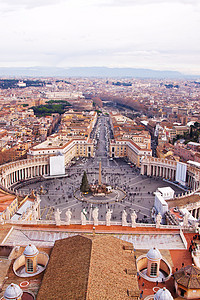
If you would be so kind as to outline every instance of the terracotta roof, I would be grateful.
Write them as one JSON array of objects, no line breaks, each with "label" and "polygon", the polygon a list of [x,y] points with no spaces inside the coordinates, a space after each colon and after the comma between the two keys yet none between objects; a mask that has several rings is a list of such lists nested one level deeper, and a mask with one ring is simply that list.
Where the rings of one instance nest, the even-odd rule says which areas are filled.
[{"label": "terracotta roof", "polygon": [[[138,299],[139,295],[139,290],[137,278],[137,271],[136,264],[134,256],[134,252],[132,250],[126,251],[123,246],[133,248],[133,244],[121,240],[111,236],[100,236],[96,235],[92,242],[92,248],[89,278],[87,297],[87,300],[100,299],[113,299],[117,300],[126,299]],[[127,291],[131,292],[132,297],[128,296]]]},{"label": "terracotta roof", "polygon": [[200,269],[194,266],[187,266],[183,268],[182,268],[178,271],[174,273],[174,277],[176,282],[181,285],[189,289],[200,289]]},{"label": "terracotta roof", "polygon": [[0,188],[0,198],[4,197],[5,196],[9,196],[15,198],[16,197],[13,193],[7,192]]},{"label": "terracotta roof", "polygon": [[46,299],[50,300],[59,299],[86,299],[87,281],[88,283],[89,270],[92,242],[91,240],[79,235],[72,237],[56,241],[51,254],[50,258],[37,298],[37,300],[42,300]]},{"label": "terracotta roof", "polygon": [[37,298],[37,300],[50,299],[85,299],[89,300],[98,299],[114,299],[118,300],[130,298],[127,293],[128,289],[134,296],[133,300],[139,298],[139,291],[137,279],[137,271],[133,252],[124,250],[122,246],[133,245],[129,243],[110,236],[105,236],[85,237],[80,235],[61,240],[55,242],[47,269],[44,276]]},{"label": "terracotta roof", "polygon": [[5,224],[2,226],[1,224],[0,229],[0,245],[2,243],[6,236],[8,234],[12,227],[13,226]]},{"label": "terracotta roof", "polygon": [[12,194],[8,194],[10,193],[4,191],[0,189],[0,212],[3,212],[16,198],[16,196]]},{"label": "terracotta roof", "polygon": [[0,195],[0,202],[1,204],[9,202],[11,202],[16,199],[16,196],[15,195],[3,194],[5,195]]}]

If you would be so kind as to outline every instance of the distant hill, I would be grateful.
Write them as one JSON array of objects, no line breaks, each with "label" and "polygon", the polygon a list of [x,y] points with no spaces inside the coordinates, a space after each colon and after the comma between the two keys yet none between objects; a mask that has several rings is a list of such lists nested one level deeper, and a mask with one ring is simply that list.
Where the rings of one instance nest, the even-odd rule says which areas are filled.
[{"label": "distant hill", "polygon": [[96,67],[74,67],[70,68],[38,67],[13,68],[0,67],[0,76],[22,77],[26,76],[35,77],[110,77],[114,78],[114,77],[118,78],[123,77],[123,78],[127,77],[140,78],[174,79],[195,78],[199,76],[187,76],[179,72],[175,71],[161,71],[148,69],[128,68],[118,68]]}]

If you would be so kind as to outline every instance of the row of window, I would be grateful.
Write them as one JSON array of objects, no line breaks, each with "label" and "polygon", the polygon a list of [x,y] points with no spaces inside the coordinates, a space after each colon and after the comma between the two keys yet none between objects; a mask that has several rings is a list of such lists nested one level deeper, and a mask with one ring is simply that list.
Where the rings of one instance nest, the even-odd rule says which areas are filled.
[{"label": "row of window", "polygon": [[33,271],[33,263],[32,259],[27,259],[27,272],[28,272],[32,273]]}]

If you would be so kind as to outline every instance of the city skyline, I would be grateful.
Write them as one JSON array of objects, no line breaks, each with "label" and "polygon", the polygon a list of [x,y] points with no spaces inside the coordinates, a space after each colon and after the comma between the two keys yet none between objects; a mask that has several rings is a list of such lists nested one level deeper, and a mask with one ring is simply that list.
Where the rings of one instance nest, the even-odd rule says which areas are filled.
[{"label": "city skyline", "polygon": [[0,58],[0,67],[31,67],[35,66],[58,67],[89,67],[96,66],[142,68],[178,71],[190,75],[199,75],[200,59],[199,54],[200,46],[198,29],[200,24],[200,4],[197,0],[189,1],[154,0],[130,1],[111,0],[107,1],[102,0],[84,1],[79,0],[73,1],[50,1],[41,0],[35,1],[22,1],[2,0],[0,4],[1,45]]}]

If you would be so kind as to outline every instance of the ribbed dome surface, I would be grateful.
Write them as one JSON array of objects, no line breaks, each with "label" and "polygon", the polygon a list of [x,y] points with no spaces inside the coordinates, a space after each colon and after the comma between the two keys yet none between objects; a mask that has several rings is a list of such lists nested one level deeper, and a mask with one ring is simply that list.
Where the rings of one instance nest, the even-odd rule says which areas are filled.
[{"label": "ribbed dome surface", "polygon": [[5,291],[4,296],[5,299],[8,300],[13,299],[17,299],[22,296],[23,292],[19,286],[17,284],[11,283],[7,288]]},{"label": "ribbed dome surface", "polygon": [[26,246],[26,247],[23,254],[26,256],[33,256],[37,255],[39,251],[38,250],[35,246],[35,245],[28,244],[30,245]]},{"label": "ribbed dome surface", "polygon": [[162,257],[162,256],[160,252],[157,248],[153,247],[155,248],[151,248],[148,252],[147,254],[147,258],[154,261],[154,260],[156,261],[161,259]]},{"label": "ribbed dome surface", "polygon": [[158,291],[154,296],[154,300],[173,300],[173,297],[172,297],[170,292],[164,287],[163,289],[158,290]]}]

